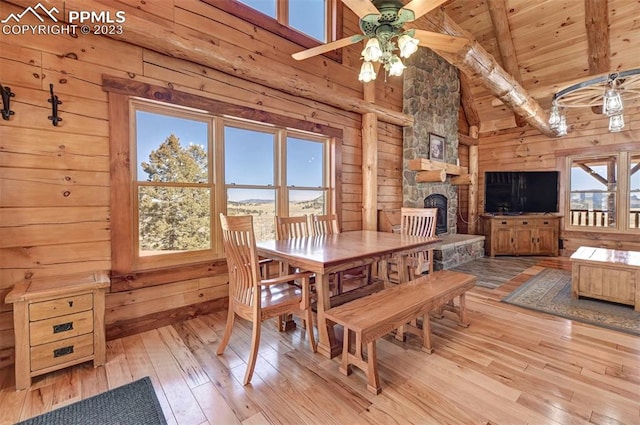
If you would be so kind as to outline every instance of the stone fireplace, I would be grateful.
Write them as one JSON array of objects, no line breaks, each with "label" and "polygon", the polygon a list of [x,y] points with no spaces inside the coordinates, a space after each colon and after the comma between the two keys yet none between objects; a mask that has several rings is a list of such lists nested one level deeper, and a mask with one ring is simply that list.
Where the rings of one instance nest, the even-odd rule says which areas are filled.
[{"label": "stone fireplace", "polygon": [[449,177],[445,182],[431,183],[418,183],[415,178],[416,172],[408,170],[408,161],[419,158],[430,159],[429,133],[433,133],[444,138],[444,162],[456,164],[458,157],[458,111],[460,102],[458,70],[429,49],[420,49],[407,60],[407,68],[404,72],[403,111],[415,118],[414,126],[405,128],[403,150],[403,205],[407,207],[425,207],[428,197],[438,194],[439,205],[444,207],[437,221],[437,234],[457,234],[456,218],[458,203],[457,187],[449,183]]},{"label": "stone fireplace", "polygon": [[423,159],[436,160],[430,157],[430,132],[444,139],[444,159],[438,157],[437,161],[456,164],[458,159],[458,113],[460,102],[458,70],[429,49],[418,49],[405,64],[409,67],[404,71],[403,112],[414,116],[414,127],[404,128],[403,159],[403,207],[438,207],[436,233],[442,241],[434,245],[434,269],[439,270],[452,268],[464,263],[484,256],[484,236],[457,234],[458,193],[457,186],[451,184],[449,175],[444,182],[426,183],[416,181],[416,171],[408,170],[408,161],[415,159]]}]

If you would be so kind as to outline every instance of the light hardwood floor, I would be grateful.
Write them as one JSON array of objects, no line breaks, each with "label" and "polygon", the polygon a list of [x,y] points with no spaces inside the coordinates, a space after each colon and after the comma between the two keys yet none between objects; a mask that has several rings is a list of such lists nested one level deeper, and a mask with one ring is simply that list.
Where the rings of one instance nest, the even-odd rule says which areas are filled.
[{"label": "light hardwood floor", "polygon": [[310,351],[302,330],[280,333],[269,323],[264,324],[260,354],[252,384],[243,388],[241,384],[249,349],[250,331],[247,322],[237,321],[230,345],[223,356],[216,356],[215,351],[225,323],[225,312],[218,312],[163,328],[108,342],[106,366],[94,369],[89,363],[37,378],[29,390],[15,392],[12,368],[0,370],[0,424],[11,424],[149,375],[169,424],[413,424],[640,424],[640,338],[526,310],[499,302],[501,298],[544,267],[568,267],[567,260],[549,259],[531,267],[495,290],[477,287],[467,296],[471,327],[460,329],[450,317],[432,321],[435,353],[429,355],[420,351],[420,342],[412,337],[404,345],[387,336],[378,343],[378,362],[383,391],[378,397],[366,392],[364,375],[356,370],[349,378],[338,373],[338,359],[329,360]]}]

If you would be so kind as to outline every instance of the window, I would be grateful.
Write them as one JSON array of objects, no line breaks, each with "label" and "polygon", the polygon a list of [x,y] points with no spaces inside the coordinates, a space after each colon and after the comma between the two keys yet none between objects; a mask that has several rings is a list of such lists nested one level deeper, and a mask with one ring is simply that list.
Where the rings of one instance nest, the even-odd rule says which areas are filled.
[{"label": "window", "polygon": [[326,42],[329,38],[331,25],[329,21],[331,0],[237,0],[240,2],[270,17],[275,19],[281,24],[297,30],[304,34],[322,42]]},{"label": "window", "polygon": [[208,275],[222,263],[223,252],[218,213],[233,214],[253,203],[262,204],[261,216],[256,215],[256,222],[264,222],[266,230],[259,237],[271,237],[274,214],[293,215],[300,213],[340,213],[341,171],[340,165],[342,130],[315,122],[306,121],[299,110],[286,115],[230,103],[151,84],[105,76],[102,84],[109,97],[109,133],[111,158],[110,199],[112,275],[128,281],[132,273],[142,273],[137,277],[146,276],[139,283],[146,286],[157,284],[158,279],[174,279],[165,271],[169,268],[184,279]]},{"label": "window", "polygon": [[227,213],[231,215],[250,214],[254,216],[254,227],[257,241],[275,238],[274,215],[294,216],[314,213],[319,215],[328,209],[328,185],[325,170],[327,163],[326,158],[327,140],[304,135],[290,137],[291,131],[280,129],[267,130],[256,127],[236,127],[237,123],[227,122],[224,127],[225,177]]},{"label": "window", "polygon": [[[274,215],[299,215],[332,211],[328,168],[330,138],[267,124],[216,116],[185,108],[164,106],[134,99],[131,107],[134,132],[132,136],[132,198],[135,266],[141,269],[208,258],[221,255],[221,244],[216,217],[221,213],[233,215],[253,214],[257,241],[275,238]],[[220,160],[215,160],[214,152],[220,152]]]},{"label": "window", "polygon": [[629,229],[640,229],[640,153],[631,154],[629,168]]},{"label": "window", "polygon": [[615,153],[585,157],[573,156],[568,159],[570,167],[569,197],[567,205],[568,228],[572,230],[624,231],[640,228],[640,222],[640,164],[640,154],[625,152]]},{"label": "window", "polygon": [[213,192],[211,154],[212,138],[214,123],[213,118],[204,114],[178,108],[170,108],[139,102],[133,102],[135,132],[132,142],[135,154],[132,164],[135,168],[132,173],[133,179],[134,230],[138,256],[138,265],[157,261],[157,257],[172,254],[187,258],[213,254],[212,233]]}]

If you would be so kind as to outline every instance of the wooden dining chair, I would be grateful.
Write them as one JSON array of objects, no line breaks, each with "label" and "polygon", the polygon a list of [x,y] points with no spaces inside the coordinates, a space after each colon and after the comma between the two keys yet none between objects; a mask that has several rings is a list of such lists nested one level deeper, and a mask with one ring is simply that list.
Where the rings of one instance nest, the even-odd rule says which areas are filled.
[{"label": "wooden dining chair", "polygon": [[[275,216],[276,238],[278,240],[312,236],[311,223],[307,215],[302,216],[287,217]],[[330,282],[330,291],[334,293],[336,292],[336,279],[335,275],[331,275]],[[281,263],[281,274],[286,274],[290,272],[288,264]],[[310,286],[312,290],[312,295],[315,290],[315,275],[312,275],[310,279]]]},{"label": "wooden dining chair", "polygon": [[[434,237],[437,217],[437,208],[414,208],[402,207],[401,213],[400,233],[405,235],[425,237]],[[433,250],[430,249],[412,254],[406,259],[407,271],[410,280],[421,274],[426,270],[429,274],[433,273]],[[398,262],[392,259],[388,263],[388,276],[386,281],[390,282],[399,283],[399,279],[393,277],[397,273]]]},{"label": "wooden dining chair", "polygon": [[[228,315],[224,334],[217,350],[217,355],[222,355],[230,339],[236,315],[252,322],[252,332],[250,352],[243,384],[247,385],[251,380],[256,362],[261,332],[261,325],[263,321],[286,314],[298,314],[304,319],[311,348],[316,353],[317,348],[313,330],[312,312],[310,306],[309,280],[311,273],[297,273],[266,279],[261,279],[260,274],[252,216],[226,216],[220,213],[224,249],[228,267],[229,283],[229,300]],[[288,284],[294,280],[302,283],[301,288]]]},{"label": "wooden dining chair", "polygon": [[328,235],[333,234],[340,233],[340,230],[338,222],[337,215],[334,214],[320,215],[311,214],[309,217],[309,227],[312,235],[316,236],[319,235]]},{"label": "wooden dining chair", "polygon": [[[309,216],[310,230],[314,236],[336,234],[341,232],[336,214],[318,215],[312,214]],[[360,286],[368,284],[371,282],[371,265],[366,266],[361,266],[346,270],[338,273],[335,279],[336,283],[336,293],[339,294],[343,292],[344,281],[359,281],[361,282]]]},{"label": "wooden dining chair", "polygon": [[305,237],[310,236],[310,234],[307,214],[302,216],[287,217],[277,216],[275,217],[276,239],[280,240],[294,238]]}]

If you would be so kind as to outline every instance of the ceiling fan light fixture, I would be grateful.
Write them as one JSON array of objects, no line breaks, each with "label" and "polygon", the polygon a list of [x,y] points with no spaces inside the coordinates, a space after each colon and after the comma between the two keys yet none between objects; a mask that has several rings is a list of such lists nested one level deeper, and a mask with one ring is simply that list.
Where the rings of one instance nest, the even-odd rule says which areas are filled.
[{"label": "ceiling fan light fixture", "polygon": [[376,73],[373,65],[372,62],[368,61],[365,60],[362,65],[361,68],[359,76],[359,81],[366,83],[375,80],[376,76]]},{"label": "ceiling fan light fixture", "polygon": [[403,72],[403,71],[406,67],[397,55],[392,55],[389,60],[388,63],[388,72],[390,76],[401,76]]},{"label": "ceiling fan light fixture", "polygon": [[383,51],[381,47],[378,39],[372,36],[367,42],[366,46],[361,54],[366,62],[374,62],[379,61],[383,54]]},{"label": "ceiling fan light fixture", "polygon": [[408,58],[411,54],[415,53],[418,49],[419,44],[419,40],[407,34],[402,34],[398,39],[398,45],[400,52],[400,56],[404,58]]}]

